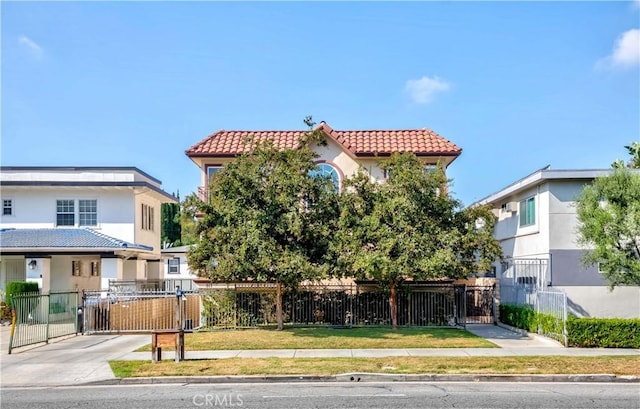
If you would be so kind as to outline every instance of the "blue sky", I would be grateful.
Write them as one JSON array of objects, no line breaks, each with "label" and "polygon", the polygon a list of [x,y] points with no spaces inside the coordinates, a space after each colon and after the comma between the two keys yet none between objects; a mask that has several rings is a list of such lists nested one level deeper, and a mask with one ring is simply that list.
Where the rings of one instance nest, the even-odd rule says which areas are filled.
[{"label": "blue sky", "polygon": [[165,190],[185,195],[195,190],[200,181],[198,168],[184,155],[184,150],[218,129],[304,129],[303,118],[308,115],[327,122],[335,129],[429,128],[463,148],[463,153],[449,168],[455,196],[467,205],[548,164],[555,168],[607,168],[615,158],[626,158],[625,144],[640,138],[640,2],[409,2],[405,3],[361,2],[272,3],[170,2],[58,3],[2,2],[1,165],[135,166],[162,180]]}]

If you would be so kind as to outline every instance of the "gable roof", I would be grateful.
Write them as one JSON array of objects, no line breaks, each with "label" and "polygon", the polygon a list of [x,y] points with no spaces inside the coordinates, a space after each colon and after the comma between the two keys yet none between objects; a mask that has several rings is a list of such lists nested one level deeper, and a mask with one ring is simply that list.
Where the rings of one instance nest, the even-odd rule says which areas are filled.
[{"label": "gable roof", "polygon": [[[355,130],[347,131],[335,130],[322,121],[315,129],[320,130],[331,139],[340,145],[349,153],[356,157],[383,156],[398,152],[411,152],[419,156],[452,156],[456,157],[461,154],[462,149],[433,131],[428,129],[372,130]],[[252,140],[256,142],[271,141],[278,147],[282,149],[293,149],[298,146],[298,142],[308,131],[297,130],[291,131],[230,131],[220,130],[208,136],[185,151],[186,155],[190,157],[225,156],[235,156],[240,154],[247,153],[251,150],[251,145],[245,142]]]},{"label": "gable roof", "polygon": [[6,251],[20,249],[55,249],[63,251],[71,249],[78,250],[80,249],[85,250],[108,251],[119,250],[136,250],[153,251],[153,247],[140,244],[126,242],[98,232],[89,228],[47,228],[25,229],[14,229],[0,229],[0,249]]}]

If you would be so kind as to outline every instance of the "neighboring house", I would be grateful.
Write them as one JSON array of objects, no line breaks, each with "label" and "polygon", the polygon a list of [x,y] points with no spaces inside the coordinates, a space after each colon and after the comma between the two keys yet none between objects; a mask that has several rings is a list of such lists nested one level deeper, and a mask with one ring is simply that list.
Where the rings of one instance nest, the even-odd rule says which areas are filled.
[{"label": "neighboring house", "polygon": [[[353,175],[362,166],[373,178],[381,180],[386,178],[377,161],[394,153],[412,152],[427,166],[434,166],[439,163],[445,168],[461,154],[460,148],[429,129],[403,130],[353,130],[345,131],[335,130],[322,121],[316,129],[322,131],[326,136],[327,143],[325,147],[315,143],[312,148],[319,156],[317,160],[319,172],[332,178],[340,189],[345,177]],[[201,170],[201,185],[198,193],[203,200],[207,197],[209,181],[212,175],[237,156],[250,151],[251,146],[247,141],[259,142],[271,140],[278,148],[295,148],[307,131],[229,131],[221,130],[210,135],[198,143],[187,149],[186,154]]]},{"label": "neighboring house", "polygon": [[161,250],[164,262],[164,277],[167,279],[192,279],[197,278],[197,275],[192,273],[189,268],[187,261],[187,252],[191,246],[180,246],[176,247],[170,247]]},{"label": "neighboring house", "polygon": [[498,220],[494,235],[502,245],[506,263],[496,267],[502,290],[514,286],[533,287],[544,290],[563,290],[567,295],[568,312],[580,317],[618,317],[623,318],[640,317],[640,286],[620,286],[611,291],[596,266],[586,267],[582,261],[585,250],[577,244],[578,224],[575,201],[585,186],[597,177],[609,175],[610,170],[552,170],[547,166],[480,200],[472,205],[490,204]]},{"label": "neighboring house", "polygon": [[10,281],[33,280],[39,282],[44,292],[73,289],[107,289],[109,279],[142,279],[161,278],[163,274],[160,239],[161,228],[160,209],[162,203],[176,203],[177,199],[163,190],[159,180],[133,167],[0,167],[0,193],[3,209],[0,219],[0,290]]}]

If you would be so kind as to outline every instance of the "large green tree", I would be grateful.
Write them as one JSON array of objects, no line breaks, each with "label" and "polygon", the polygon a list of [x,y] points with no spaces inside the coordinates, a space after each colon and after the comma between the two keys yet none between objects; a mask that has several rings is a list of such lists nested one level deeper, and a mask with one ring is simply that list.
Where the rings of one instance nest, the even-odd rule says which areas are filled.
[{"label": "large green tree", "polygon": [[577,200],[577,215],[579,223],[578,242],[587,249],[584,259],[586,265],[597,265],[612,289],[617,285],[640,285],[640,173],[631,169],[640,167],[640,143],[635,142],[626,147],[632,157],[625,168],[623,161],[615,161],[610,175],[596,178],[592,184],[586,186]]},{"label": "large green tree", "polygon": [[257,144],[249,154],[243,155],[227,165],[212,178],[208,203],[198,202],[200,217],[197,226],[199,238],[188,254],[188,262],[192,269],[210,276],[214,280],[272,282],[277,287],[276,310],[278,328],[283,329],[282,297],[284,289],[296,287],[302,280],[319,278],[326,270],[325,266],[327,251],[332,235],[332,223],[337,217],[337,194],[331,180],[313,176],[315,154],[309,145],[323,141],[318,133],[311,131],[300,143],[298,149],[281,150],[269,143]]},{"label": "large green tree", "polygon": [[446,177],[440,167],[428,170],[413,154],[399,154],[381,162],[381,166],[389,176],[384,184],[374,180],[363,170],[346,182],[341,198],[341,212],[334,248],[336,264],[334,272],[362,279],[374,279],[388,288],[391,322],[393,328],[397,328],[397,315],[396,294],[398,286],[405,280],[467,277],[470,273],[488,271],[493,261],[501,256],[501,248],[492,235],[495,218],[487,207],[477,207],[462,209],[460,203],[448,194]]}]

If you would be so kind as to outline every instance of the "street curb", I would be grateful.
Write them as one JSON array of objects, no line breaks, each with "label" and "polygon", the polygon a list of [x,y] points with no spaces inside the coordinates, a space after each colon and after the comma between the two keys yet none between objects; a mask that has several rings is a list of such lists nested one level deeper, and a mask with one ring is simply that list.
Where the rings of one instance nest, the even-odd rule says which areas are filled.
[{"label": "street curb", "polygon": [[214,384],[237,383],[283,383],[306,382],[529,382],[533,383],[540,382],[587,382],[610,383],[640,383],[640,376],[619,376],[611,374],[542,375],[520,375],[488,374],[484,375],[426,374],[388,374],[366,373],[347,373],[346,374],[319,376],[321,375],[280,375],[236,376],[180,376],[119,378],[90,382],[82,385],[133,385],[156,384]]}]

